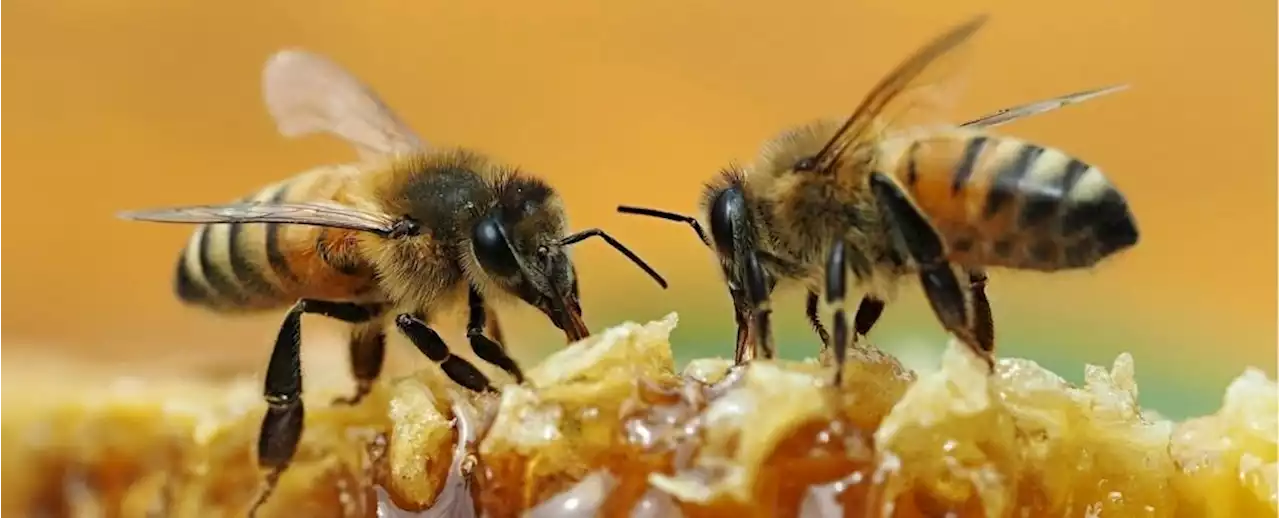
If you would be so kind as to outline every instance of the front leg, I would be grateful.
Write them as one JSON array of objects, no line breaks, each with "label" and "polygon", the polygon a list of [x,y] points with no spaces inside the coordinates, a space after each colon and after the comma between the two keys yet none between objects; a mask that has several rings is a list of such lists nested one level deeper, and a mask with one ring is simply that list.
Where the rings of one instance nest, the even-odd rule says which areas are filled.
[{"label": "front leg", "polygon": [[305,299],[296,302],[286,315],[272,350],[264,382],[264,398],[268,404],[260,430],[257,449],[258,466],[266,471],[263,485],[256,500],[249,509],[249,515],[253,516],[274,490],[279,478],[290,463],[296,451],[303,430],[305,409],[302,401],[301,340],[301,316],[306,313],[319,314],[351,323],[369,322],[375,315],[373,308],[354,304]]},{"label": "front leg", "polygon": [[505,344],[504,335],[495,309],[486,303],[485,307],[487,316],[485,327],[485,334],[499,344]]},{"label": "front leg", "polygon": [[847,356],[846,351],[848,344],[848,330],[847,315],[844,307],[847,285],[847,274],[846,245],[842,233],[833,240],[829,251],[825,268],[826,274],[826,295],[827,303],[833,307],[833,351],[835,363],[835,374],[833,380],[833,386],[839,388],[842,384],[843,369]]},{"label": "front leg", "polygon": [[[523,373],[514,360],[507,353],[503,345],[490,339],[483,334],[486,328],[486,304],[478,291],[474,286],[469,289],[469,316],[467,328],[467,334],[472,348],[478,357],[501,368],[513,376],[517,383],[523,383],[524,379]],[[495,329],[496,327],[496,314],[493,318]]]},{"label": "front leg", "polygon": [[892,228],[902,237],[907,249],[917,265],[921,282],[933,311],[944,327],[967,345],[993,369],[994,363],[991,352],[985,349],[970,326],[973,321],[966,306],[965,297],[952,266],[946,259],[945,247],[937,231],[894,181],[881,173],[874,173],[870,179],[871,188],[887,217]]},{"label": "front leg", "polygon": [[734,318],[736,326],[736,338],[734,360],[734,365],[742,365],[754,359],[756,355],[755,347],[751,331],[752,326],[749,306],[747,302],[745,293],[741,290],[730,287],[730,293],[734,309]]},{"label": "front leg", "polygon": [[423,317],[409,314],[401,314],[396,317],[396,325],[423,354],[439,365],[448,377],[456,383],[470,390],[478,392],[497,392],[483,373],[473,365],[465,360],[452,354],[439,334],[425,323]]},{"label": "front leg", "polygon": [[755,252],[750,250],[744,257],[744,268],[747,297],[750,305],[752,329],[755,345],[760,354],[766,359],[773,359],[775,355],[774,343],[771,328],[771,317],[770,284],[768,276],[761,265]]}]

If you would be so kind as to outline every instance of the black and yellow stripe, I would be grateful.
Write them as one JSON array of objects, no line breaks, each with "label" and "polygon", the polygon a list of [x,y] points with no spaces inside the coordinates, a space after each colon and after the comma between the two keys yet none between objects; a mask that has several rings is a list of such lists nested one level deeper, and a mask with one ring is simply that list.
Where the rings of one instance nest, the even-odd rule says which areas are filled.
[{"label": "black and yellow stripe", "polygon": [[[181,301],[215,310],[231,312],[273,309],[291,304],[308,290],[308,272],[299,267],[298,263],[306,263],[306,259],[290,259],[297,242],[313,241],[317,250],[315,255],[335,269],[348,274],[356,274],[352,266],[321,252],[325,238],[329,238],[324,229],[283,225],[275,223],[253,224],[198,225],[178,261],[175,279],[175,292]],[[295,202],[330,198],[337,194],[341,184],[331,170],[317,170],[274,184],[238,201]]]},{"label": "black and yellow stripe", "polygon": [[951,134],[933,135],[909,146],[895,169],[920,208],[932,219],[960,261],[971,261],[976,266],[999,266],[1045,270],[1086,267],[1115,252],[1136,244],[1137,231],[1125,200],[1099,169],[1059,150],[1012,138],[959,130]]},{"label": "black and yellow stripe", "polygon": [[[257,256],[264,247],[260,244],[267,225],[218,224],[197,226],[179,258],[175,282],[175,293],[184,302],[221,311],[241,311],[272,308],[290,302],[283,297],[284,292],[278,279],[264,273],[258,265],[266,263]],[[282,199],[291,183],[286,181],[269,187],[239,201]]]}]

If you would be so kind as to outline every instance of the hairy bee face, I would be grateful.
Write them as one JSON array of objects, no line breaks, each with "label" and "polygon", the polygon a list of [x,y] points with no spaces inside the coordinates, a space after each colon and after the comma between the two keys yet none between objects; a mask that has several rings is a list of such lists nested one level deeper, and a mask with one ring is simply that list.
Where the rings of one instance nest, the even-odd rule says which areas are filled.
[{"label": "hairy bee face", "polygon": [[563,329],[572,342],[587,337],[588,332],[582,320],[576,272],[566,248],[551,240],[514,240],[509,237],[513,232],[496,216],[489,216],[476,223],[472,233],[472,246],[479,264],[498,286],[545,313],[559,329]]}]

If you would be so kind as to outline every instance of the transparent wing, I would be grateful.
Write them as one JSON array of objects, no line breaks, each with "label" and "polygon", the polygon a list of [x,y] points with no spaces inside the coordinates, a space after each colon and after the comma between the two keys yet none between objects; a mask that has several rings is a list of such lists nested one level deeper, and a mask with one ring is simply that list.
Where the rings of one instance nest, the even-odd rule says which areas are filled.
[{"label": "transparent wing", "polygon": [[303,50],[290,49],[277,52],[266,63],[263,73],[263,93],[266,106],[282,135],[294,137],[320,132],[327,132],[343,139],[355,147],[362,159],[373,160],[383,156],[421,150],[425,145],[416,134],[393,113],[374,92],[342,67],[326,58]]},{"label": "transparent wing", "polygon": [[904,126],[889,134],[881,135],[879,148],[882,155],[893,156],[914,141],[950,131],[956,127],[979,129],[988,129],[1027,117],[1044,113],[1109,94],[1127,89],[1127,83],[1083,91],[1003,109],[997,111],[955,126],[943,123],[936,126]]},{"label": "transparent wing", "polygon": [[117,215],[122,219],[170,223],[205,224],[228,223],[276,223],[318,226],[370,232],[385,235],[392,232],[395,221],[390,215],[367,212],[330,203],[236,203],[230,204],[176,207],[123,212]]},{"label": "transparent wing", "polygon": [[922,47],[883,78],[871,91],[853,113],[814,158],[814,170],[831,171],[836,162],[875,148],[875,142],[881,134],[895,129],[927,124],[921,118],[945,121],[948,113],[964,89],[963,71],[969,55],[971,36],[985,23],[987,16],[981,15],[951,29]]},{"label": "transparent wing", "polygon": [[990,128],[1005,124],[1022,118],[1043,113],[1067,106],[1096,98],[1108,94],[1124,90],[1129,87],[1126,83],[1069,94],[1050,99],[1025,104],[1001,110],[961,124],[960,127],[981,128]]}]

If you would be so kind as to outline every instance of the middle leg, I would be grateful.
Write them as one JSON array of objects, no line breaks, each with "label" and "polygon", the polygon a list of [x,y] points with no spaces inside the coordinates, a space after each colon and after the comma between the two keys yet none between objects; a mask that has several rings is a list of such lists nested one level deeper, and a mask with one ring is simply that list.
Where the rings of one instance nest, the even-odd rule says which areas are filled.
[{"label": "middle leg", "polygon": [[384,326],[384,322],[380,317],[371,322],[356,325],[352,328],[348,346],[352,372],[356,382],[356,391],[350,396],[336,398],[332,403],[340,405],[356,405],[372,390],[373,383],[381,373],[385,357],[386,346]]},{"label": "middle leg", "polygon": [[[882,315],[885,305],[885,301],[867,294],[862,298],[854,318],[854,336],[855,346],[859,337],[866,337]],[[819,295],[813,291],[808,291],[806,306],[806,317],[820,339],[822,346],[821,355],[829,352],[831,341],[830,335],[822,323],[818,313],[819,307]]]},{"label": "middle leg", "polygon": [[385,334],[382,317],[384,307],[379,304],[360,304],[322,301],[308,301],[306,308],[307,313],[321,314],[353,325],[349,337],[348,345],[350,366],[356,383],[356,390],[351,396],[334,398],[333,405],[356,405],[369,393],[375,380],[380,375],[385,357]]},{"label": "middle leg", "polygon": [[805,316],[821,341],[821,347],[820,354],[826,354],[830,347],[831,339],[829,333],[823,325],[818,314],[819,308],[819,296],[817,292],[809,290],[807,294]]},{"label": "middle leg", "polygon": [[861,301],[854,318],[855,344],[858,337],[866,337],[877,322],[882,314],[885,307],[885,302],[878,298],[866,294]]}]

